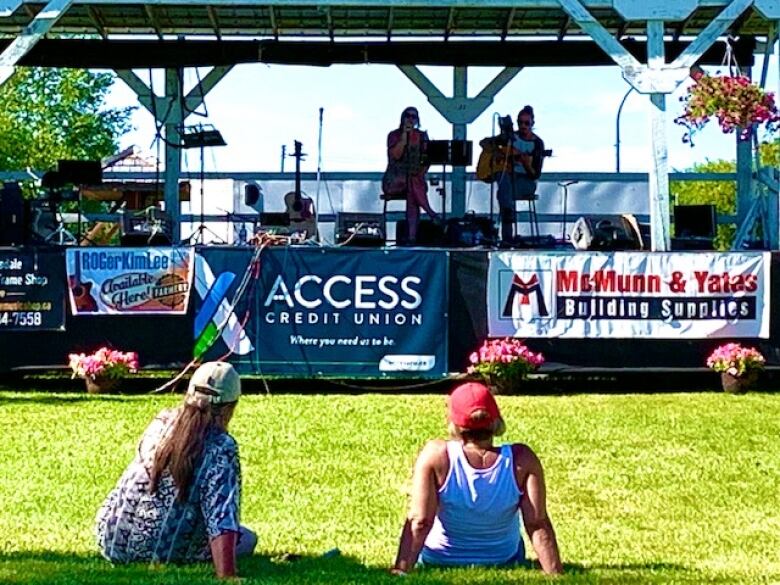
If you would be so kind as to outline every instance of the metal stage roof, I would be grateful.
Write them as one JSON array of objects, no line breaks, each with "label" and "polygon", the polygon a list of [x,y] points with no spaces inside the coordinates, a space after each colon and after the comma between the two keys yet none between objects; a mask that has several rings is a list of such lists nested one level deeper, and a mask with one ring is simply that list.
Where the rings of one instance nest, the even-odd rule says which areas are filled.
[{"label": "metal stage roof", "polygon": [[[351,38],[397,39],[415,37],[448,39],[453,38],[516,39],[533,37],[568,38],[588,36],[571,18],[557,0],[416,0],[401,2],[386,0],[291,0],[269,1],[233,0],[226,2],[195,0],[136,1],[93,0],[73,2],[50,30],[50,36],[78,34],[105,37],[116,35],[191,36],[224,37],[340,39]],[[665,33],[675,38],[698,34],[732,3],[728,0],[677,0],[669,2],[657,2],[665,20]],[[582,0],[581,5],[617,39],[647,35],[647,19],[627,20],[622,14],[648,10],[641,0]],[[25,2],[21,0],[0,0],[0,33],[16,37],[45,6],[45,2]],[[759,0],[744,11],[728,29],[729,35],[766,35],[771,21],[756,6],[762,1],[772,8],[772,0]],[[673,12],[685,13],[690,5],[693,12],[674,21]]]}]

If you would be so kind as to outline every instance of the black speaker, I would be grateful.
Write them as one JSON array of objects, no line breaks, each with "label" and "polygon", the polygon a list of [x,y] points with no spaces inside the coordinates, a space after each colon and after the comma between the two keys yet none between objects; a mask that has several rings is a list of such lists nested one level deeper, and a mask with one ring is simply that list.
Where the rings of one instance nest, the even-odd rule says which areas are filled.
[{"label": "black speaker", "polygon": [[582,216],[574,223],[570,231],[570,237],[572,244],[576,249],[596,251],[637,250],[641,249],[641,237],[636,228],[626,216],[614,215],[604,215],[600,216]]},{"label": "black speaker", "polygon": [[[444,230],[443,226],[427,219],[421,219],[418,228],[416,241],[414,245],[419,246],[443,246],[445,242]],[[408,245],[408,225],[406,220],[401,220],[396,223],[396,241],[398,245]]]},{"label": "black speaker", "polygon": [[24,200],[21,189],[18,183],[9,181],[5,183],[0,191],[0,245],[7,246],[23,245],[25,243],[26,227],[26,218]]},{"label": "black speaker", "polygon": [[252,207],[258,203],[260,199],[260,188],[257,184],[253,183],[247,183],[244,187],[244,201],[245,205]]},{"label": "black speaker", "polygon": [[59,160],[57,170],[59,177],[63,184],[84,185],[96,185],[102,183],[102,167],[100,161],[92,160]]},{"label": "black speaker", "polygon": [[675,205],[673,209],[674,225],[675,237],[680,238],[693,237],[714,239],[716,235],[717,229],[716,210],[714,205],[704,204],[700,205]]}]

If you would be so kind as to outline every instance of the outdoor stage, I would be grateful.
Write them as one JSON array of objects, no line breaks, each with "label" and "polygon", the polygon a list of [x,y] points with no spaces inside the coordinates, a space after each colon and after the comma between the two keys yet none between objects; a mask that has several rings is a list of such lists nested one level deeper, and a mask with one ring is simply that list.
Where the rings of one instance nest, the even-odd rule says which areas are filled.
[{"label": "outdoor stage", "polygon": [[517,336],[546,357],[545,371],[702,368],[708,352],[728,338],[758,345],[771,367],[780,363],[777,325],[771,308],[779,255],[766,252],[567,252],[538,250],[502,251],[483,249],[403,248],[372,249],[305,246],[269,247],[202,246],[150,248],[0,248],[0,371],[65,366],[69,352],[92,350],[103,344],[139,353],[142,368],[177,368],[199,355],[204,359],[227,358],[244,373],[297,378],[438,378],[466,370],[469,355],[486,336]]}]

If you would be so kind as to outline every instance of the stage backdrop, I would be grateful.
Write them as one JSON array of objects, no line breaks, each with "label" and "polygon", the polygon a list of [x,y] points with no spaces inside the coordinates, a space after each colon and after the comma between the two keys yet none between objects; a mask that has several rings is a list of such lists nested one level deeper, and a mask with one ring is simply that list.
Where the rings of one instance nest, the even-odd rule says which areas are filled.
[{"label": "stage backdrop", "polygon": [[770,290],[770,253],[625,253],[579,253],[575,254],[498,252],[490,255],[487,292],[489,335],[534,338],[652,338],[660,339],[769,338]]},{"label": "stage backdrop", "polygon": [[[199,249],[195,264],[196,311],[195,320],[195,354],[210,360],[230,352],[229,360],[243,372],[296,376],[332,375],[337,376],[433,378],[447,375],[447,311],[448,255],[442,250],[395,250],[391,252],[353,248],[269,249],[260,256],[255,269],[252,250],[213,247]],[[247,283],[241,295],[242,281]]]}]

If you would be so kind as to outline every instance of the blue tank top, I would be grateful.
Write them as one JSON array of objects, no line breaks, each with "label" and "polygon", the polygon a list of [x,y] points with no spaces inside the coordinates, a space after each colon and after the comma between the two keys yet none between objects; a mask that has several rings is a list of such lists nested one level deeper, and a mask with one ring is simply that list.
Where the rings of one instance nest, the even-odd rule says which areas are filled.
[{"label": "blue tank top", "polygon": [[496,462],[487,469],[477,469],[468,464],[461,441],[448,441],[449,472],[439,492],[439,508],[430,532],[425,541],[422,552],[422,561],[427,564],[440,565],[497,565],[504,564],[518,557],[524,558],[523,542],[521,538],[519,506],[522,492],[517,485],[511,444],[501,446]]}]

